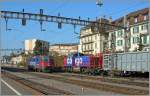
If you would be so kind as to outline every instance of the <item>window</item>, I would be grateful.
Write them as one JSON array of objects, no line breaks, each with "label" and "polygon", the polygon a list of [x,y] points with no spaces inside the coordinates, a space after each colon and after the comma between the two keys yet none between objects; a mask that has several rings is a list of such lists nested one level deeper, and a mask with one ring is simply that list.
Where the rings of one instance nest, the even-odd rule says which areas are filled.
[{"label": "window", "polygon": [[89,44],[89,50],[91,50],[91,44]]},{"label": "window", "polygon": [[95,48],[97,48],[97,43],[95,43]]},{"label": "window", "polygon": [[84,42],[88,42],[88,37],[86,37],[86,41]]},{"label": "window", "polygon": [[130,24],[128,20],[127,22],[127,27],[129,27],[129,23]]},{"label": "window", "polygon": [[82,48],[83,52],[85,49],[85,45],[83,45]]},{"label": "window", "polygon": [[91,44],[91,51],[93,48],[93,44]]},{"label": "window", "polygon": [[92,41],[92,36],[91,37],[90,35],[89,40]]},{"label": "window", "polygon": [[88,43],[87,47],[88,46],[87,50],[89,50],[90,46]]},{"label": "window", "polygon": [[141,30],[148,30],[148,24],[145,24],[141,26]]},{"label": "window", "polygon": [[83,41],[85,40],[81,39],[81,43],[85,42]]},{"label": "window", "polygon": [[118,46],[122,46],[123,44],[123,40],[118,40],[117,43]]},{"label": "window", "polygon": [[143,43],[146,44],[147,44],[147,36],[144,36],[143,39]]},{"label": "window", "polygon": [[83,42],[86,42],[86,38],[83,38]]},{"label": "window", "polygon": [[90,40],[90,35],[88,38],[88,43]]},{"label": "window", "polygon": [[117,34],[118,37],[122,37],[123,33],[122,30],[119,30]]},{"label": "window", "polygon": [[138,22],[138,18],[136,16],[134,19],[134,23],[137,23]]},{"label": "window", "polygon": [[113,33],[111,33],[111,40],[115,38],[116,36],[115,37],[115,32]]},{"label": "window", "polygon": [[133,28],[133,33],[138,33],[139,31],[139,27],[137,26]]},{"label": "window", "polygon": [[140,39],[139,37],[133,37],[133,44],[138,43],[139,43]]},{"label": "window", "polygon": [[144,16],[144,21],[147,20],[148,15],[146,13]]},{"label": "window", "polygon": [[97,40],[97,35],[95,35],[95,40]]}]

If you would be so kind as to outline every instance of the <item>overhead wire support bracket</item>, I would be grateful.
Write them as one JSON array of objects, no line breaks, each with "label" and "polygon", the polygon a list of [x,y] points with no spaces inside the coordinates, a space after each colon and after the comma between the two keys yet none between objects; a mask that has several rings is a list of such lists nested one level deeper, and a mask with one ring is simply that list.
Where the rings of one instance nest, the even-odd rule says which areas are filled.
[{"label": "overhead wire support bracket", "polygon": [[[2,18],[17,19],[22,19],[29,20],[40,21],[45,22],[43,21],[50,22],[60,23],[59,22],[66,24],[78,25],[83,26],[91,26],[98,27],[101,23],[101,25],[105,24],[103,25],[108,26],[115,28],[125,29],[125,27],[123,26],[119,26],[114,24],[104,23],[100,22],[102,23],[96,21],[84,20],[83,20],[80,18],[74,19],[76,18],[70,18],[59,16],[54,16],[42,14],[29,13],[23,12],[6,11],[5,11],[1,11],[1,16]],[[41,11],[42,13],[42,10]]]},{"label": "overhead wire support bracket", "polygon": [[46,30],[44,29],[43,28],[43,17],[42,19],[43,15],[43,9],[40,9],[40,15],[39,13],[40,17],[40,21],[39,19],[40,25],[41,32]]},{"label": "overhead wire support bracket", "polygon": [[22,11],[23,15],[22,22],[23,27],[24,26],[26,25],[26,21],[24,13],[24,8]]},{"label": "overhead wire support bracket", "polygon": [[5,27],[6,25],[6,31],[8,31],[8,18],[4,17],[5,19],[5,23],[6,23]]}]

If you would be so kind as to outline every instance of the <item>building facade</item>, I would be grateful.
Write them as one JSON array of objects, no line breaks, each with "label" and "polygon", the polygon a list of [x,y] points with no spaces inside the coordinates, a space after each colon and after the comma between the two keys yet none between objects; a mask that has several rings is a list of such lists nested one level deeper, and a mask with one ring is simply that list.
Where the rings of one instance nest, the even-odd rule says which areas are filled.
[{"label": "building facade", "polygon": [[36,39],[32,39],[30,40],[25,40],[24,44],[25,42],[25,53],[27,54],[31,53],[32,54],[37,44],[37,42],[41,44],[42,45],[38,45],[40,46],[35,50],[40,50],[41,47],[44,51],[45,50],[47,49],[48,51],[49,47],[49,42],[41,40]]},{"label": "building facade", "polygon": [[149,46],[150,36],[149,38],[148,26],[150,26],[150,24],[148,16],[149,12],[148,8],[147,8],[140,10],[130,13],[125,16],[118,19],[112,22],[113,24],[123,26],[127,28],[128,29],[119,29],[121,28],[112,30],[109,31],[109,41],[108,46],[109,44],[109,50],[115,50],[116,52],[131,51],[139,51],[137,50],[141,51],[144,47],[148,47]]},{"label": "building facade", "polygon": [[[107,20],[99,19],[100,24],[101,22],[105,22],[110,24],[117,25],[115,26],[117,27],[107,28],[106,26],[106,30],[104,30],[100,31],[100,30],[105,28],[105,26],[100,26],[101,29],[97,30],[93,30],[92,28],[88,26],[81,28],[80,33],[80,39],[79,50],[81,53],[88,54],[94,54],[94,55],[101,52],[108,52],[112,51],[117,52],[132,51],[136,51],[141,50],[149,45],[150,41],[149,37],[148,26],[150,26],[150,22],[148,21],[149,13],[149,9],[147,8],[145,8],[134,12],[132,12],[116,20],[112,21],[111,19],[109,20]],[[118,27],[116,26],[120,26],[121,27]]]},{"label": "building facade", "polygon": [[[80,37],[79,52],[80,52],[84,54],[91,54],[95,55],[104,51],[106,48],[107,43],[108,39],[108,33],[103,33],[104,31],[100,29],[101,30],[93,29],[92,27],[88,26],[81,28],[80,33]],[[106,19],[101,18],[101,19],[98,20],[98,22],[104,22],[109,23],[110,21]],[[100,28],[102,28],[101,26],[100,24]]]},{"label": "building facade", "polygon": [[20,55],[21,56],[12,57],[10,61],[12,65],[13,64],[17,64],[23,61],[23,57]]},{"label": "building facade", "polygon": [[58,44],[50,45],[49,50],[52,54],[54,52],[57,53],[59,55],[69,55],[67,54],[78,52],[78,44],[76,43],[69,43],[67,44]]}]

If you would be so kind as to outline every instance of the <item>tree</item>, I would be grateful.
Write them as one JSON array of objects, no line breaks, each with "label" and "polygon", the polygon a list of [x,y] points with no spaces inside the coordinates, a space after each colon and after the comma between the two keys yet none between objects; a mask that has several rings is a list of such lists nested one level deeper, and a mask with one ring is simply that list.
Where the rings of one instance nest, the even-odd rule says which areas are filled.
[{"label": "tree", "polygon": [[47,48],[43,45],[45,44],[42,44],[42,42],[38,40],[35,42],[35,46],[33,50],[34,55],[48,55],[49,51],[49,48]]}]

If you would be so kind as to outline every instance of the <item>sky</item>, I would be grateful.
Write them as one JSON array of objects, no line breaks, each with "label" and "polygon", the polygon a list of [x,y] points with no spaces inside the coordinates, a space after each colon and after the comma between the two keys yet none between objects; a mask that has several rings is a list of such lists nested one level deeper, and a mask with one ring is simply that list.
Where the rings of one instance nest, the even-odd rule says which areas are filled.
[{"label": "sky", "polygon": [[[81,19],[85,19],[90,18],[90,20],[95,20],[97,16],[98,17],[106,16],[107,19],[111,16],[113,20],[114,20],[122,16],[134,11],[144,8],[149,7],[149,1],[147,0],[102,0],[103,4],[104,5],[100,7],[96,5],[96,0],[0,0],[0,10],[11,11],[22,11],[22,9],[25,9],[25,12],[32,13],[39,13],[39,9],[43,9],[44,10],[44,14],[57,16],[59,12],[62,15],[60,16],[75,18],[81,17]],[[63,25],[62,29],[58,29],[57,27],[57,23],[49,22],[44,22],[43,27],[46,31],[41,32],[40,29],[40,23],[37,21],[27,21],[27,25],[26,26],[22,26],[21,24],[21,20],[17,20],[9,19],[8,22],[8,28],[13,30],[9,31],[6,31],[5,19],[4,21],[3,17],[0,22],[1,40],[2,49],[3,48],[10,48],[8,49],[15,48],[24,48],[24,40],[28,39],[32,39],[34,38],[44,40],[50,42],[50,44],[61,43],[78,43],[79,39],[77,38],[78,34],[74,34],[74,28],[72,25],[64,24]],[[77,26],[77,27],[75,31],[79,33],[80,31],[81,26]]]}]

